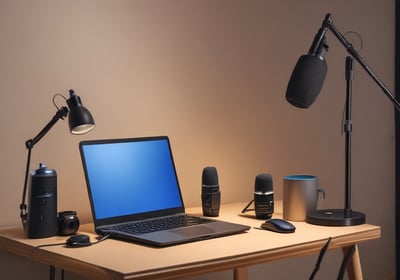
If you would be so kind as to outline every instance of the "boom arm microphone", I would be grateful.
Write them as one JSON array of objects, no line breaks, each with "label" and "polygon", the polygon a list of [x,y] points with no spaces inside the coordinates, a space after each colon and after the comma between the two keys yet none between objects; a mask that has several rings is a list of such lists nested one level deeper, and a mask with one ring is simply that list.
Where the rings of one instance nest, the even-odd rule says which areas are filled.
[{"label": "boom arm microphone", "polygon": [[397,110],[400,111],[400,103],[394,96],[383,82],[379,78],[367,64],[359,54],[334,25],[331,15],[328,12],[319,30],[314,39],[308,54],[300,57],[293,71],[287,87],[286,98],[289,103],[299,108],[308,108],[315,100],[319,94],[323,84],[327,71],[327,66],[324,57],[325,54],[328,49],[325,39],[326,32],[330,30],[345,48],[350,55],[357,61],[366,72],[381,89],[384,93],[391,101]]},{"label": "boom arm microphone", "polygon": [[328,49],[325,36],[330,22],[330,17],[327,16],[323,22],[321,27],[315,36],[309,51],[307,55],[302,55],[299,59],[293,71],[287,87],[286,98],[289,103],[300,108],[308,108],[315,100],[321,91],[327,72],[327,65],[325,59],[325,55]]},{"label": "boom arm microphone", "polygon": [[318,95],[323,83],[327,69],[324,55],[327,49],[326,45],[324,41],[326,33],[329,29],[345,48],[351,57],[346,58],[346,102],[344,128],[346,134],[345,141],[346,166],[345,173],[345,209],[321,209],[307,214],[306,222],[321,225],[344,226],[355,225],[365,223],[365,214],[351,210],[351,148],[351,111],[351,88],[352,74],[350,73],[352,69],[352,57],[356,60],[379,87],[392,102],[396,109],[400,112],[400,103],[362,58],[358,53],[334,25],[330,15],[331,14],[327,14],[320,29],[315,38],[308,54],[304,56],[300,57],[289,81],[286,96],[287,101],[293,105],[300,108],[308,108],[314,101]]}]

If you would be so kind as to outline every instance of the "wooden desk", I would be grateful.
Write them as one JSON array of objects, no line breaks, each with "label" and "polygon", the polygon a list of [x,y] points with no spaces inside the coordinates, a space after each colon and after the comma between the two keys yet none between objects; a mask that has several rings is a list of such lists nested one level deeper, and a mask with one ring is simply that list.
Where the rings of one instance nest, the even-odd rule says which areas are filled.
[{"label": "wooden desk", "polygon": [[[35,248],[39,245],[63,242],[67,237],[52,237],[44,239],[29,239],[24,237],[22,228],[0,228],[0,250],[28,257],[34,261],[51,265],[94,279],[170,279],[229,269],[233,269],[235,279],[247,279],[247,267],[253,265],[290,257],[294,257],[313,253],[318,254],[328,238],[332,238],[329,249],[335,249],[340,248],[345,251],[355,244],[380,237],[380,227],[367,224],[349,227],[325,227],[312,225],[302,222],[294,222],[297,231],[292,234],[280,234],[252,228],[260,226],[262,221],[240,215],[240,211],[247,203],[222,205],[219,219],[250,225],[252,229],[247,233],[164,248],[153,248],[126,242],[109,239],[92,246],[81,248],[67,248],[63,246],[58,246]],[[362,279],[362,274],[358,252],[356,251],[350,264],[349,275],[351,279]],[[96,236],[90,226],[83,225],[80,232],[89,234],[93,242]],[[274,217],[282,217],[281,202],[276,202]],[[201,215],[201,208],[191,208],[187,212]]]}]

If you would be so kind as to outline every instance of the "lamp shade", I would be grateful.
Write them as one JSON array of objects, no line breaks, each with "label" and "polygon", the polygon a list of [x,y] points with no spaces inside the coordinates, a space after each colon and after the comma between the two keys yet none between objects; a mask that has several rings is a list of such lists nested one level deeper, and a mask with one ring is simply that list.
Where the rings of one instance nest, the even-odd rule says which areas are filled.
[{"label": "lamp shade", "polygon": [[70,97],[67,101],[68,106],[70,111],[69,114],[69,126],[71,134],[85,134],[91,130],[95,127],[95,123],[93,118],[91,114],[88,109],[83,106],[79,96],[77,96],[73,90],[70,90]]}]

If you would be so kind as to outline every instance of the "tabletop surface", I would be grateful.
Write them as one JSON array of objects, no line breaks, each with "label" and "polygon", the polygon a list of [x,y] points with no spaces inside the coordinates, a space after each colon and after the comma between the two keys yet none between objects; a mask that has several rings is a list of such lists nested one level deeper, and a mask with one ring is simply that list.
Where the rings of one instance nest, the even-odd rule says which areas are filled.
[{"label": "tabletop surface", "polygon": [[[26,238],[21,227],[1,227],[0,232],[0,249],[29,257],[37,261],[50,264],[85,275],[95,275],[99,278],[129,279],[135,277],[145,279],[150,276],[167,279],[173,275],[175,277],[251,265],[288,257],[318,252],[330,236],[332,238],[330,249],[344,247],[357,243],[378,238],[380,237],[380,227],[368,224],[343,227],[331,227],[311,225],[304,222],[292,222],[296,227],[295,233],[283,234],[257,229],[263,221],[255,219],[251,213],[245,215],[240,213],[246,202],[221,205],[219,219],[252,226],[248,232],[240,234],[195,242],[163,248],[155,248],[128,242],[109,239],[92,246],[79,248],[67,248],[63,245],[35,248],[40,245],[66,242],[67,237],[58,236],[42,239],[30,239]],[[79,233],[88,234],[94,242],[96,238],[92,224],[81,225]],[[273,218],[282,218],[282,202],[276,201]],[[202,215],[200,207],[187,209],[188,213]]]}]

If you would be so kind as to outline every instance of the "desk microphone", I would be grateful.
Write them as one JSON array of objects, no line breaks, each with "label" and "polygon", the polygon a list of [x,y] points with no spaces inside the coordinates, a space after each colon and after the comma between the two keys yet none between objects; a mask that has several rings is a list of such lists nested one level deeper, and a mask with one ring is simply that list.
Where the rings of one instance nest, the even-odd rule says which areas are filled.
[{"label": "desk microphone", "polygon": [[259,219],[270,219],[274,211],[274,200],[273,185],[272,176],[269,174],[260,174],[256,176],[255,182],[254,203],[256,218]]},{"label": "desk microphone", "polygon": [[220,194],[218,178],[217,169],[213,166],[208,166],[203,169],[202,176],[202,193],[201,197],[202,199],[202,203],[203,215],[206,216],[216,217],[219,215],[220,203]]},{"label": "desk microphone", "polygon": [[58,230],[57,223],[57,175],[55,170],[47,168],[45,164],[40,164],[39,168],[32,173],[30,179],[31,179],[29,191],[30,192],[29,199],[27,234],[29,238],[44,238],[56,235]]}]

